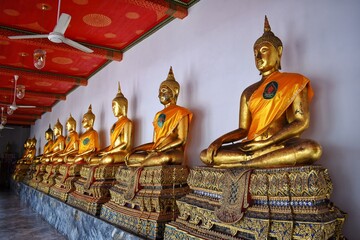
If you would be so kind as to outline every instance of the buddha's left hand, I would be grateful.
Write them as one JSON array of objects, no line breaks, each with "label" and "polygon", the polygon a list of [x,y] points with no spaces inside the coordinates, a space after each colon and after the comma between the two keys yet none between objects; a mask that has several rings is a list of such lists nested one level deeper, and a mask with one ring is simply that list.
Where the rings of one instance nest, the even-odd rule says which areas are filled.
[{"label": "buddha's left hand", "polygon": [[256,150],[262,149],[270,145],[272,143],[267,140],[260,140],[258,141],[253,141],[246,143],[243,144],[240,148],[242,151],[247,152],[258,151]]}]

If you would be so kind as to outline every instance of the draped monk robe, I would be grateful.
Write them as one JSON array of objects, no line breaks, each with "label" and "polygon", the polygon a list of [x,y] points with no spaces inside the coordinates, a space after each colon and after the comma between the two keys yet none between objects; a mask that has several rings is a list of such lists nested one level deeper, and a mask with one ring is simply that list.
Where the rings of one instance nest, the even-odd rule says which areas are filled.
[{"label": "draped monk robe", "polygon": [[[65,146],[65,137],[61,135],[59,136],[58,136],[52,146],[50,151],[53,152],[55,151],[53,150],[56,150],[56,147],[57,149],[59,145],[64,144]],[[60,150],[58,149],[57,150],[58,151]]]},{"label": "draped monk robe", "polygon": [[79,143],[79,150],[78,154],[81,154],[91,149],[95,149],[95,152],[99,150],[99,144],[98,133],[93,129],[91,129],[80,136]]},{"label": "draped monk robe", "polygon": [[108,151],[116,147],[115,144],[117,138],[122,131],[126,123],[131,122],[127,117],[123,116],[115,123],[113,125],[110,132],[110,145],[107,150]]},{"label": "draped monk robe", "polygon": [[292,73],[285,73],[275,72],[270,75],[253,93],[248,102],[249,109],[251,113],[252,120],[246,141],[252,140],[266,131],[271,123],[279,118],[286,110],[302,90],[306,87],[308,88],[308,102],[310,102],[314,94],[310,84],[310,80],[300,74]]},{"label": "draped monk robe", "polygon": [[53,144],[55,143],[53,142],[55,141],[51,140],[49,141],[45,144],[43,154],[47,154],[51,152]]},{"label": "draped monk robe", "polygon": [[162,141],[166,139],[166,137],[170,135],[177,126],[181,120],[185,117],[189,117],[188,118],[190,124],[192,118],[192,114],[188,109],[175,105],[169,105],[171,106],[167,107],[161,111],[158,112],[155,116],[153,123],[156,139],[154,140],[154,144],[152,148],[153,149],[154,149],[162,143]]},{"label": "draped monk robe", "polygon": [[65,152],[69,152],[73,147],[75,143],[79,141],[79,137],[77,132],[70,132],[66,139],[65,148]]}]

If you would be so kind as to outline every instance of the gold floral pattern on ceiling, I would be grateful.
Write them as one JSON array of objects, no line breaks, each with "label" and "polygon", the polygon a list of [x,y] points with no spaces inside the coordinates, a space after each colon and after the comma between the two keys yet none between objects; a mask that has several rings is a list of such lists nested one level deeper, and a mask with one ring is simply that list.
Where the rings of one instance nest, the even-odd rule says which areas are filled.
[{"label": "gold floral pattern on ceiling", "polygon": [[63,57],[55,57],[51,59],[52,61],[53,62],[59,64],[65,65],[73,63],[73,60],[69,58]]},{"label": "gold floral pattern on ceiling", "polygon": [[97,27],[104,27],[109,26],[112,22],[110,18],[102,14],[96,14],[92,13],[94,14],[89,14],[84,16],[83,18],[83,22],[90,26]]}]

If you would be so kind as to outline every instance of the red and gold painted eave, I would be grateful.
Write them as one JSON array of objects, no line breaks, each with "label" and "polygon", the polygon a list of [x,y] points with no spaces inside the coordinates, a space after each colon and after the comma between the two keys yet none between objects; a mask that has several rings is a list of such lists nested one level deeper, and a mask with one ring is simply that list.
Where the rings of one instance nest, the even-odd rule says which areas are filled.
[{"label": "red and gold painted eave", "polygon": [[[82,44],[94,50],[92,54],[85,53],[64,44],[55,44],[46,39],[34,39],[10,40],[8,36],[39,34],[47,34],[53,30],[57,20],[58,0],[0,0],[0,106],[5,106],[13,101],[13,75],[19,75],[18,83],[26,86],[25,98],[16,100],[17,105],[29,105],[38,106],[34,109],[17,109],[14,114],[8,117],[8,124],[28,125],[33,123],[45,113],[50,111],[57,102],[66,100],[66,96],[78,87],[86,86],[88,79],[112,61],[121,61],[125,52],[152,33],[175,18],[184,19],[188,14],[188,8],[199,0],[108,0],[104,1],[82,0],[61,0],[60,13],[68,13],[72,18],[64,36]],[[32,55],[35,49],[43,49],[47,52],[46,57],[46,66],[40,70],[36,69],[33,65]]]}]

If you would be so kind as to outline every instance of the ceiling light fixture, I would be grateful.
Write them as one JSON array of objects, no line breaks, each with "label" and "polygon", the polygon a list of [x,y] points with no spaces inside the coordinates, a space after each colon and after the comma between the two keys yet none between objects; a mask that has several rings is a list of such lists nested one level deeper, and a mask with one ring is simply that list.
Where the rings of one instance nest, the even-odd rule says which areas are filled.
[{"label": "ceiling light fixture", "polygon": [[35,51],[34,49],[33,59],[34,65],[37,69],[41,69],[45,66],[46,56],[46,51],[42,49],[36,49]]}]

